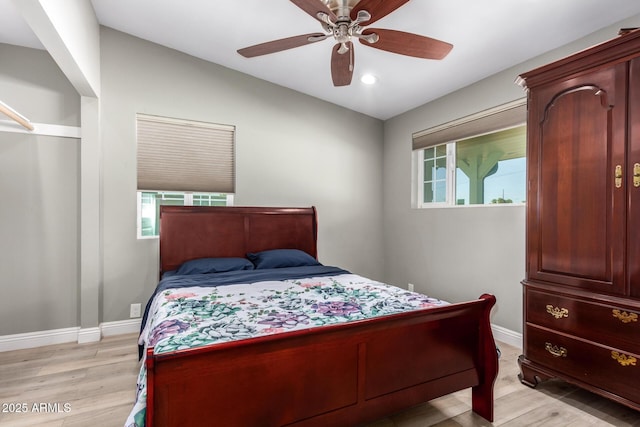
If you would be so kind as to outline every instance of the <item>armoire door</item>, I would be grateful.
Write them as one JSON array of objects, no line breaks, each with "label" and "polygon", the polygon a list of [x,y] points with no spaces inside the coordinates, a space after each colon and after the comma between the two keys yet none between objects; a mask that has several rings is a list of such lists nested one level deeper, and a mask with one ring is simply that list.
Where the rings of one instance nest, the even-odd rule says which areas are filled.
[{"label": "armoire door", "polygon": [[640,299],[640,57],[631,61],[630,72],[629,109],[630,124],[629,128],[628,171],[627,176],[632,181],[628,184],[629,198],[628,225],[628,267],[630,295]]},{"label": "armoire door", "polygon": [[624,295],[626,286],[625,259],[626,212],[625,179],[620,177],[625,164],[627,93],[627,64],[622,63],[539,87],[530,93],[528,131],[529,180],[528,198],[528,279],[574,286],[589,290]]}]

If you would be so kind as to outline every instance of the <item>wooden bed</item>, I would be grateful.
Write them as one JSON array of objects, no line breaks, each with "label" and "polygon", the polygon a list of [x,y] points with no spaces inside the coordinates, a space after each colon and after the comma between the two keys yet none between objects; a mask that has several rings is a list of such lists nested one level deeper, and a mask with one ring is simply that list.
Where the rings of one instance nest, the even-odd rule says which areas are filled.
[{"label": "wooden bed", "polygon": [[[336,325],[318,327],[155,355],[151,347],[146,354],[147,380],[147,426],[209,425],[222,426],[354,426],[375,420],[423,402],[466,388],[471,388],[473,411],[491,422],[493,418],[493,386],[498,370],[497,354],[490,326],[490,311],[495,302],[494,296],[485,294],[478,300]],[[203,207],[162,206],[161,211],[160,256],[161,273],[174,270],[185,260],[208,257],[244,257],[246,253],[279,248],[300,249],[317,258],[317,217],[315,208]]]}]

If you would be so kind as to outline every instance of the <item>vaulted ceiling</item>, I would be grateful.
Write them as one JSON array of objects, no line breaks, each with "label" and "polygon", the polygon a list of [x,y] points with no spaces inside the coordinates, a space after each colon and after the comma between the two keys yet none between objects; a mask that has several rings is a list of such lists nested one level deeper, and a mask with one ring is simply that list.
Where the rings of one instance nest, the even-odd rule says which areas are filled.
[{"label": "vaulted ceiling", "polygon": [[[237,53],[238,49],[264,42],[303,34],[324,32],[320,22],[289,0],[195,0],[181,1],[159,0],[91,0],[100,24],[186,53],[297,91],[382,119],[391,117],[473,83],[481,79],[627,18],[638,17],[633,26],[640,26],[640,0],[412,0],[373,24],[375,28],[393,29],[423,35],[453,44],[453,50],[442,60],[427,60],[391,53],[355,42],[353,82],[349,86],[333,87],[330,68],[331,50],[336,43],[333,38],[263,56],[245,58]],[[16,9],[12,0],[0,0],[0,42],[42,49],[42,45]],[[372,85],[365,85],[358,80],[365,72],[374,75],[377,81]],[[334,3],[350,5],[358,2],[352,0],[329,0]]]}]

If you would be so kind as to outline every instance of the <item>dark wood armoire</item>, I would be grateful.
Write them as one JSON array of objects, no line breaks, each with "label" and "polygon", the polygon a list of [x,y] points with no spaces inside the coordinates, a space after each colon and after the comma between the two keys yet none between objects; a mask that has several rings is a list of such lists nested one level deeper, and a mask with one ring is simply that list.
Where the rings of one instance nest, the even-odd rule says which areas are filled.
[{"label": "dark wood armoire", "polygon": [[557,377],[640,411],[640,30],[626,32],[614,39],[522,75],[521,79],[528,92],[528,167],[526,276],[524,282],[524,353],[519,359],[522,383],[535,387],[542,380]]}]

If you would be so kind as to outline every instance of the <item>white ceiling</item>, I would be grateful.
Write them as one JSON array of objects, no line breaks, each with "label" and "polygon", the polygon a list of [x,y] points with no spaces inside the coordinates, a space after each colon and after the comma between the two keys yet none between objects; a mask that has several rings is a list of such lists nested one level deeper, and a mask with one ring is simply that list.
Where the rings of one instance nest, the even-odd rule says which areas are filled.
[{"label": "white ceiling", "polygon": [[[91,0],[100,24],[130,34],[351,109],[381,119],[389,118],[470,84],[490,75],[589,34],[626,18],[638,15],[638,21],[632,24],[640,27],[640,0],[413,0],[370,26],[411,32],[445,41],[454,44],[452,52],[442,61],[425,60],[393,54],[356,43],[354,81],[349,87],[333,87],[330,74],[331,39],[305,46],[269,55],[247,59],[236,53],[237,49],[280,38],[322,31],[320,24],[288,0]],[[43,49],[41,44],[14,7],[11,0],[0,0],[0,42]],[[374,74],[379,81],[370,87],[360,83],[359,77],[365,73]]]}]

